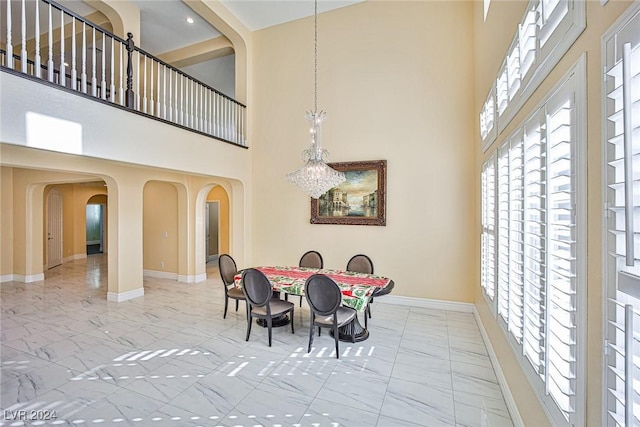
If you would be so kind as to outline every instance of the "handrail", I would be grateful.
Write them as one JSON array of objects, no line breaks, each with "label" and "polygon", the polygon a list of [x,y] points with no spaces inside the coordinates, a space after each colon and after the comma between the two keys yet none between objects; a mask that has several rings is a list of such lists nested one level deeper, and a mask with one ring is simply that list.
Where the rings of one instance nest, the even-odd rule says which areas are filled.
[{"label": "handrail", "polygon": [[[8,60],[0,66],[56,84],[144,115],[207,135],[246,148],[246,105],[241,103],[136,46],[130,32],[125,40],[88,21],[69,9],[50,0],[19,0],[21,5],[22,32],[20,40],[12,40],[11,2],[6,2],[7,32],[5,49],[0,49],[0,55]],[[31,60],[24,48],[27,44],[26,31],[27,23],[26,4],[33,9],[35,3],[35,29],[32,36],[36,44],[36,49]],[[14,41],[17,47],[22,46],[21,55],[14,54]],[[60,33],[59,40],[54,42],[52,35],[54,30]],[[52,24],[55,18],[59,27],[55,28]],[[41,56],[40,48],[44,48],[45,54]],[[46,4],[45,8],[40,8],[40,2]],[[55,55],[53,46],[59,46]],[[40,26],[40,19],[45,22]]]}]

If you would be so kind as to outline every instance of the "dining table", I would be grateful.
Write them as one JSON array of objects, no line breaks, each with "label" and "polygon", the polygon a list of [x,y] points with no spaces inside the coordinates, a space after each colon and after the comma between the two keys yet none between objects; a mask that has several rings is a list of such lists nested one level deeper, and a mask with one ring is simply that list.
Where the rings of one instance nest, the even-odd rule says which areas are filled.
[{"label": "dining table", "polygon": [[[382,276],[350,271],[292,266],[261,266],[255,268],[265,274],[272,286],[273,291],[295,295],[304,296],[305,281],[314,274],[323,274],[334,280],[342,292],[342,305],[352,308],[366,316],[366,309],[374,294],[389,293],[394,286],[393,280]],[[356,315],[354,322],[355,338],[357,342],[365,340],[369,337],[369,331],[360,324]],[[351,342],[351,333],[348,325],[339,329],[339,340]],[[236,287],[242,287],[242,271],[234,276],[234,283]],[[287,324],[289,320],[287,317],[287,321],[282,320],[278,322],[281,326]]]}]

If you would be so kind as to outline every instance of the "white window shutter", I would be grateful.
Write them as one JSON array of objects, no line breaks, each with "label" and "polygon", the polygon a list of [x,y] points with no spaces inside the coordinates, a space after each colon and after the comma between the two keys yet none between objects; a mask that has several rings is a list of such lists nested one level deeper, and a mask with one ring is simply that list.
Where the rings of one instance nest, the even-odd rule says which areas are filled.
[{"label": "white window shutter", "polygon": [[481,243],[482,247],[481,274],[481,285],[488,298],[493,301],[495,297],[495,284],[496,274],[495,263],[496,259],[495,218],[496,198],[495,193],[496,189],[495,156],[491,156],[483,165],[482,178],[482,232]]},{"label": "white window shutter", "polygon": [[508,325],[509,296],[509,238],[510,240],[509,228],[509,145],[503,145],[498,149],[497,190],[497,220],[498,234],[497,257],[497,279],[498,291],[497,312]]},{"label": "white window shutter", "polygon": [[574,412],[577,341],[577,296],[576,292],[577,260],[576,188],[575,145],[575,104],[572,97],[566,100],[563,96],[559,104],[550,103],[547,107],[547,215],[548,219],[547,278],[547,322],[548,326],[547,343],[547,390],[566,416]]},{"label": "white window shutter", "polygon": [[511,140],[509,152],[509,241],[509,261],[508,330],[514,337],[517,343],[521,343],[523,334],[523,318],[524,312],[523,308],[524,254],[523,193],[523,146],[521,133],[517,133]]},{"label": "white window shutter", "polygon": [[546,136],[544,118],[541,114],[537,114],[524,126],[524,225],[525,241],[524,250],[525,254],[524,277],[524,308],[523,351],[538,376],[543,376],[545,372],[546,280],[547,273],[546,266],[546,173]]},{"label": "white window shutter", "polygon": [[635,3],[621,23],[607,32],[603,38],[605,76],[603,104],[606,162],[605,178],[607,187],[605,201],[608,211],[605,219],[608,233],[605,237],[604,248],[607,254],[604,273],[607,302],[604,313],[606,322],[604,334],[606,347],[605,360],[607,368],[604,378],[608,392],[605,398],[607,414],[606,421],[607,426],[640,425],[640,347],[638,341],[640,334],[640,5]]}]

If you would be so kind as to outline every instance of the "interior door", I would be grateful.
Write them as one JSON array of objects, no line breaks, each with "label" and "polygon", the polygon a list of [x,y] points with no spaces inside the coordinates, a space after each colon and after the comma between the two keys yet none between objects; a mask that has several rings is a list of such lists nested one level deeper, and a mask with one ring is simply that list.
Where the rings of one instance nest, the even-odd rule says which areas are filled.
[{"label": "interior door", "polygon": [[207,239],[207,260],[211,259],[219,254],[219,202],[215,201],[216,202],[207,202]]},{"label": "interior door", "polygon": [[49,191],[47,199],[47,268],[50,269],[62,264],[62,200],[59,192],[55,187]]}]

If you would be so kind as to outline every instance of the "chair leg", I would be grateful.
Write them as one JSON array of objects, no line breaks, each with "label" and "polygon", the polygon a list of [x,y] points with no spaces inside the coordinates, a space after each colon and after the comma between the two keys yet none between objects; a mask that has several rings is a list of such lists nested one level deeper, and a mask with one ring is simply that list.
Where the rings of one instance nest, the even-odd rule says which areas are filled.
[{"label": "chair leg", "polygon": [[293,335],[294,332],[294,310],[292,306],[292,309],[290,311],[291,315],[290,313],[291,329]]},{"label": "chair leg", "polygon": [[224,310],[223,319],[226,319],[227,310],[228,306],[228,297],[225,296],[225,305]]},{"label": "chair leg", "polygon": [[366,330],[368,327],[368,315],[367,317],[368,306],[365,310],[364,314],[365,328]]},{"label": "chair leg", "polygon": [[250,335],[252,323],[252,318],[249,310],[247,317],[247,326],[246,341],[248,341]]},{"label": "chair leg", "polygon": [[285,293],[284,296],[285,301],[288,301],[288,293]]},{"label": "chair leg", "polygon": [[235,310],[237,313],[239,306],[239,300],[236,299],[235,302]]},{"label": "chair leg", "polygon": [[272,345],[272,318],[269,316],[267,316],[266,321],[267,319],[268,335],[268,342],[270,348]]},{"label": "chair leg", "polygon": [[[351,337],[352,343],[355,343],[355,317],[351,324],[350,330],[351,328]],[[366,320],[366,315],[365,318]]]},{"label": "chair leg", "polygon": [[368,304],[367,307],[367,309],[368,313],[370,319],[371,317],[371,305],[373,302],[373,297]]},{"label": "chair leg", "polygon": [[334,324],[333,328],[335,344],[336,356],[339,360],[339,334],[337,324]]},{"label": "chair leg", "polygon": [[302,307],[302,302],[303,300],[301,295],[300,298],[299,306]]},{"label": "chair leg", "polygon": [[309,336],[308,353],[310,353],[314,337],[314,323],[313,318],[314,314],[312,312],[311,314],[310,325]]}]

